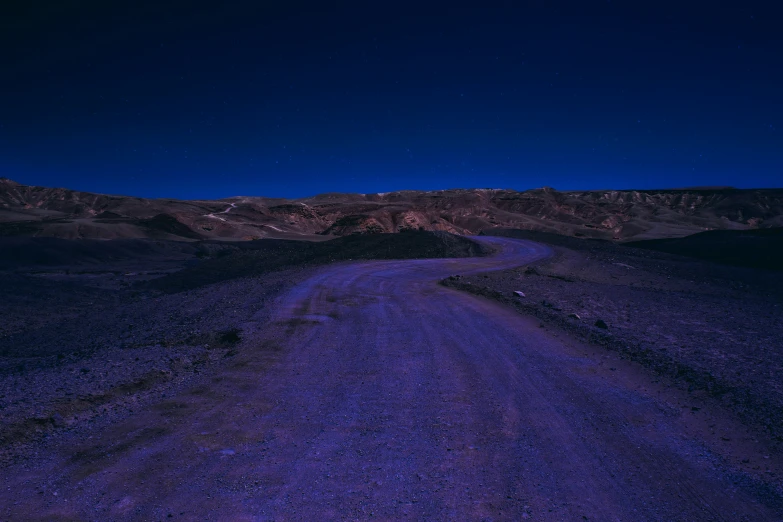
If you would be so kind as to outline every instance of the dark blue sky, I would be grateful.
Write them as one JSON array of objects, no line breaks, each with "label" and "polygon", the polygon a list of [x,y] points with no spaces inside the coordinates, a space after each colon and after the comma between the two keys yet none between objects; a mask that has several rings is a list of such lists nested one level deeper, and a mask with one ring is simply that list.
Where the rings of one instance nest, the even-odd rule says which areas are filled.
[{"label": "dark blue sky", "polygon": [[660,188],[700,185],[783,186],[783,18],[773,1],[702,2],[592,1],[473,2],[482,8],[456,8],[454,3],[367,2],[329,7],[289,2],[214,2],[210,5],[188,2],[18,2],[12,0],[0,6],[0,174],[23,183],[156,197],[203,198],[236,195],[301,196],[330,191],[364,192],[465,187],[530,188],[548,185],[559,189]]}]

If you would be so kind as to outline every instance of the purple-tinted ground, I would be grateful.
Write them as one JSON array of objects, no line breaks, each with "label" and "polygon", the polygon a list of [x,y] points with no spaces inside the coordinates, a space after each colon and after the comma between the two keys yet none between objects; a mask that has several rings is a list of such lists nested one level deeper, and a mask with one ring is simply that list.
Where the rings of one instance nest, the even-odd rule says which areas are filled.
[{"label": "purple-tinted ground", "polygon": [[[779,377],[783,368],[783,271],[734,266],[598,241],[585,241],[566,237],[520,231],[497,231],[497,233],[549,242],[556,255],[535,265],[465,277],[449,277],[442,284],[500,300],[561,330],[565,330],[585,340],[606,347],[642,364],[658,375],[669,377],[696,396],[706,395],[717,399],[780,444],[783,440],[783,388]],[[772,244],[754,246],[754,236],[724,237],[726,253],[733,246],[738,253],[747,252],[746,264],[768,265],[780,249],[780,234],[776,233]],[[669,242],[672,247],[705,243],[704,239],[689,238]],[[741,258],[717,255],[711,257],[731,262]],[[514,291],[522,291],[526,297],[519,297]],[[710,248],[700,253],[706,257]]]},{"label": "purple-tinted ground", "polygon": [[[455,273],[466,275],[528,264],[552,254],[545,245],[509,239],[486,238],[500,253],[488,258],[341,263],[320,269],[276,299],[270,320],[260,315],[239,325],[243,335],[236,354],[216,364],[204,380],[157,398],[121,421],[68,434],[3,468],[0,503],[7,518],[86,519],[311,520],[315,519],[620,520],[778,520],[781,516],[780,490],[773,477],[765,481],[731,464],[736,447],[719,446],[700,431],[705,421],[728,433],[747,433],[733,416],[706,399],[699,401],[701,417],[683,411],[681,404],[693,398],[650,377],[643,368],[550,330],[498,303],[437,285],[437,280]],[[780,471],[780,456],[749,442],[742,449],[757,453],[773,474]]]}]

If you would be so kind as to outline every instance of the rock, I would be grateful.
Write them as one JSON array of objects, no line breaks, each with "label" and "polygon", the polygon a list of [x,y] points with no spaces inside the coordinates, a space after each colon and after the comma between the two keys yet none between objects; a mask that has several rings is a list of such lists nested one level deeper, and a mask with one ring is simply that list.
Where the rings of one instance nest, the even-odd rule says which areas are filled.
[{"label": "rock", "polygon": [[527,267],[524,272],[525,275],[539,275],[539,272],[533,267]]},{"label": "rock", "polygon": [[602,329],[608,329],[608,326],[603,320],[599,319],[595,322],[595,326]]},{"label": "rock", "polygon": [[514,294],[518,296],[519,297],[525,297],[525,294],[521,291],[514,291]]},{"label": "rock", "polygon": [[575,313],[572,313],[568,315],[568,317],[580,320],[582,318],[579,315]]}]

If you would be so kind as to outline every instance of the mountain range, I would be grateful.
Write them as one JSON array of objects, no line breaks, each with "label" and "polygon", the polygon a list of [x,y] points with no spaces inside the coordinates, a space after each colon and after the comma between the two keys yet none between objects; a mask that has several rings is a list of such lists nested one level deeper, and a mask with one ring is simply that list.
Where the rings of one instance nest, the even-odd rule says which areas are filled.
[{"label": "mountain range", "polygon": [[251,240],[265,238],[318,239],[355,234],[389,233],[410,230],[429,230],[473,235],[500,227],[549,232],[571,236],[623,241],[680,237],[707,230],[742,230],[783,226],[783,189],[736,189],[728,187],[698,187],[685,189],[560,191],[547,187],[524,191],[504,189],[456,189],[432,191],[404,191],[371,194],[327,193],[305,198],[291,199],[244,196],[212,200],[151,199],[128,196],[106,195],[66,189],[23,185],[6,178],[0,178],[0,235],[104,239],[122,238]]}]

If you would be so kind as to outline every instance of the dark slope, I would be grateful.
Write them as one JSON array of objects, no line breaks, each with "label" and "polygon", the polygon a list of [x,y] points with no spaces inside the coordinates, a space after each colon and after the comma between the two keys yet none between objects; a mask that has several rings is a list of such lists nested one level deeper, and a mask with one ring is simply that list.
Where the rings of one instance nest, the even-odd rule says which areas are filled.
[{"label": "dark slope", "polygon": [[446,233],[417,231],[398,234],[354,235],[321,242],[313,242],[282,240],[269,240],[235,243],[221,246],[214,256],[195,265],[161,278],[142,284],[146,287],[167,292],[177,292],[228,280],[259,275],[269,272],[299,266],[312,266],[337,261],[368,259],[407,259],[481,256],[487,253],[486,248],[467,238]]},{"label": "dark slope", "polygon": [[739,231],[717,230],[698,233],[682,238],[676,238],[629,242],[624,244],[628,246],[680,255],[737,266],[778,270],[783,270],[783,228],[763,229]]}]

